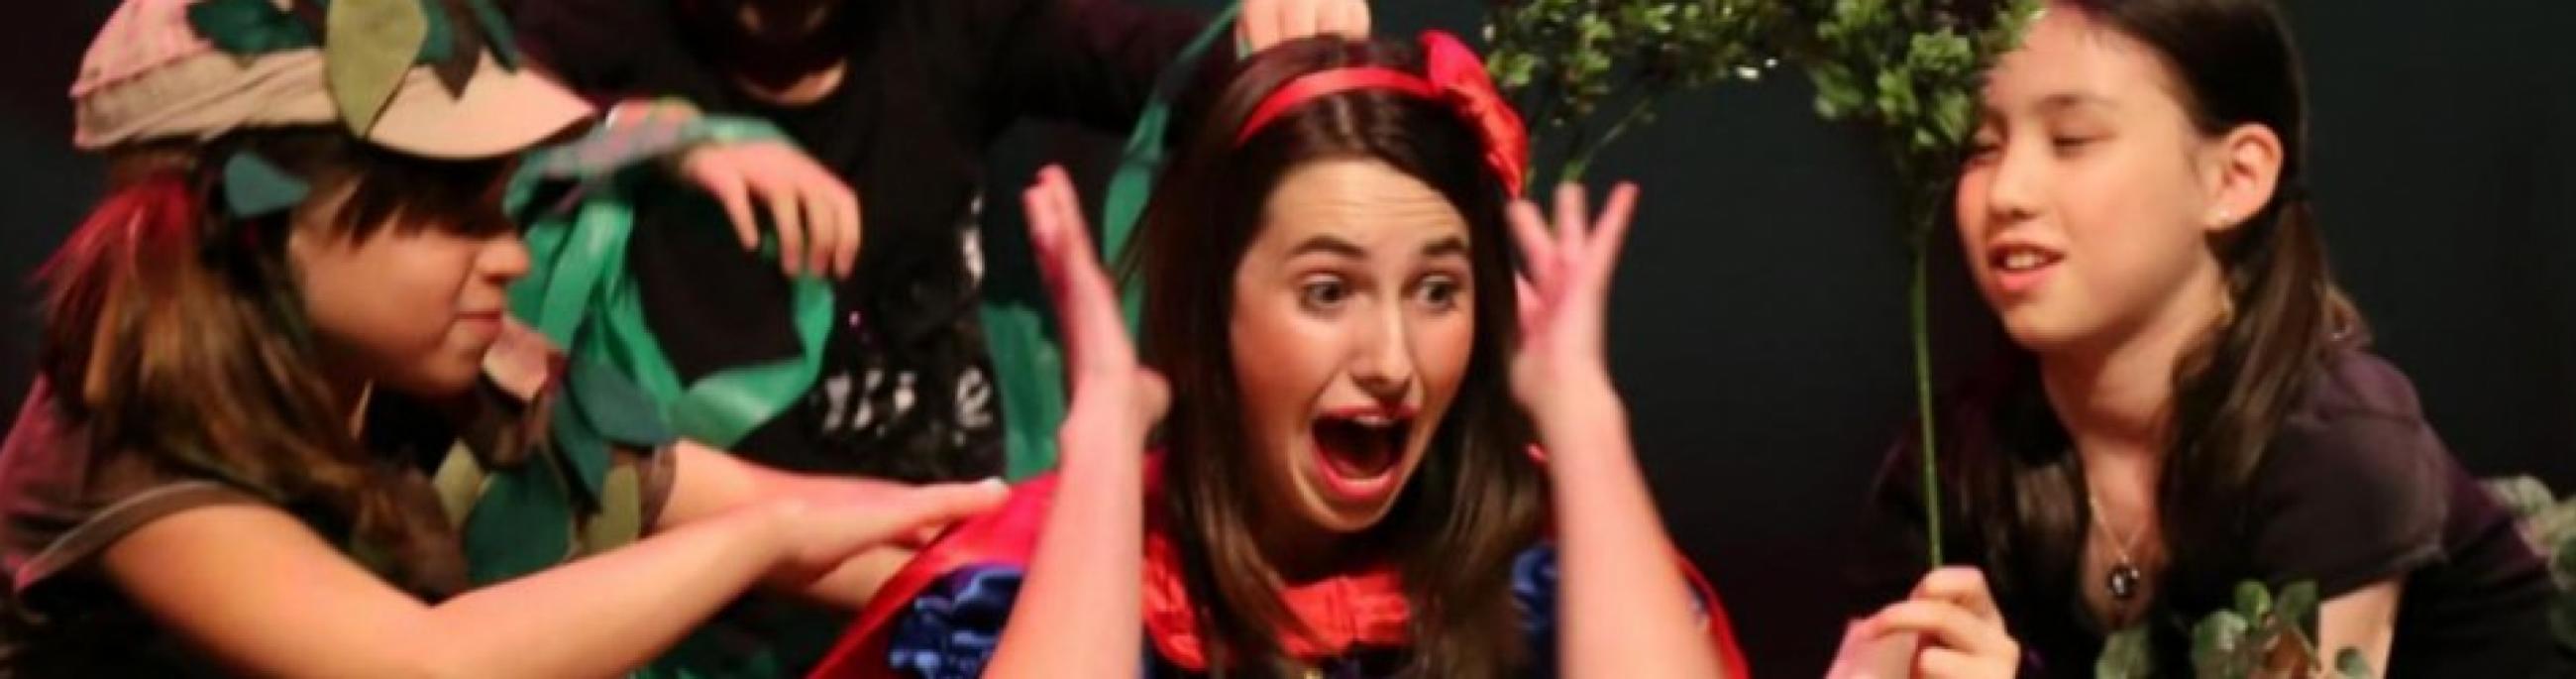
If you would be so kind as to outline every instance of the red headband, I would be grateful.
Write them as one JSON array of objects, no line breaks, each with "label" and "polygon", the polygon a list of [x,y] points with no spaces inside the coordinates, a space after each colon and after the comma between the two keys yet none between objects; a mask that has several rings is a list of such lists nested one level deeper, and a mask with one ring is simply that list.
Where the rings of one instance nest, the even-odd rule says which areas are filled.
[{"label": "red headband", "polygon": [[1264,99],[1250,115],[1235,143],[1241,145],[1285,112],[1307,102],[1335,94],[1364,89],[1386,90],[1449,104],[1482,137],[1486,162],[1514,198],[1522,194],[1529,138],[1516,112],[1504,101],[1485,70],[1481,58],[1447,31],[1424,31],[1418,39],[1427,54],[1424,77],[1397,69],[1377,66],[1339,68],[1307,74],[1291,80]]}]

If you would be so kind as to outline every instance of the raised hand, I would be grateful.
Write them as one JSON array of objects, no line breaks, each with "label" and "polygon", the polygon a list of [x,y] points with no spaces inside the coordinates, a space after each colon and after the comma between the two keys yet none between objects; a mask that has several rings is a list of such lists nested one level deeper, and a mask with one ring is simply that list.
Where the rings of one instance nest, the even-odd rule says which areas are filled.
[{"label": "raised hand", "polygon": [[1251,51],[1258,51],[1280,42],[1319,34],[1333,34],[1355,39],[1368,38],[1371,20],[1370,10],[1365,0],[1245,0],[1234,29],[1238,43]]},{"label": "raised hand", "polygon": [[855,192],[838,177],[792,145],[772,140],[710,143],[687,151],[680,159],[680,170],[686,180],[711,193],[722,205],[744,249],[757,248],[759,240],[754,204],[764,205],[779,236],[781,268],[790,277],[806,272],[847,278],[855,266],[862,239],[859,199]]},{"label": "raised hand", "polygon": [[[1078,449],[1141,447],[1144,438],[1168,407],[1169,391],[1163,379],[1138,363],[1134,346],[1126,332],[1115,286],[1099,265],[1077,197],[1067,174],[1058,166],[1048,166],[1023,196],[1031,238],[1067,344],[1067,364],[1073,395],[1063,432],[1064,455],[1088,454]],[[1099,445],[1074,446],[1074,438],[1083,438]]]},{"label": "raised hand", "polygon": [[1559,186],[1555,201],[1556,224],[1551,230],[1536,204],[1523,199],[1510,207],[1509,218],[1528,270],[1521,293],[1522,345],[1511,363],[1513,393],[1534,418],[1543,418],[1583,406],[1582,400],[1611,397],[1604,347],[1607,300],[1616,261],[1633,214],[1638,191],[1633,184],[1622,183],[1614,188],[1598,217],[1588,219],[1583,188],[1573,184]]}]

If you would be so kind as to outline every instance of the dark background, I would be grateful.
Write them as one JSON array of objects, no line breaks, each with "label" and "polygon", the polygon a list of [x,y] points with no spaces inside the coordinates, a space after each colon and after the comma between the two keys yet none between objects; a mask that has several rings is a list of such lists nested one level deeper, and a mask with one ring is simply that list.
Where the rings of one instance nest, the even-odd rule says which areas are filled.
[{"label": "dark background", "polygon": [[[1767,675],[1808,676],[1822,671],[1849,606],[1836,579],[1844,560],[1840,547],[1883,448],[1911,409],[1902,258],[1889,179],[1867,134],[1817,120],[1803,78],[1786,71],[1759,84],[1731,86],[1669,104],[1659,124],[1632,132],[1597,163],[1595,178],[1634,178],[1647,189],[1614,302],[1613,365],[1630,405],[1639,446],[1673,533],[1722,592],[1757,668]],[[2291,4],[2311,77],[2313,185],[2337,272],[2375,326],[2379,350],[2414,378],[2430,417],[2465,465],[2478,474],[2535,473],[2562,490],[2576,490],[2576,50],[2568,47],[2576,10],[2561,0],[2450,2],[2315,0]],[[0,276],[8,277],[0,343],[0,405],[14,411],[33,356],[32,291],[22,283],[98,195],[100,164],[69,149],[68,85],[89,37],[112,2],[23,3],[7,32],[18,56],[0,68],[0,192]],[[997,148],[994,186],[1013,189],[1042,159],[1063,158],[1097,171],[1113,148],[1104,139],[1031,124]],[[1989,322],[1952,261],[1934,303],[1944,365],[1961,365],[1990,337]],[[1380,32],[1396,36],[1435,26],[1475,36],[1483,1],[1378,1]],[[995,274],[1026,269],[1019,243],[994,242]],[[1013,201],[994,200],[997,242],[1016,232]]]}]

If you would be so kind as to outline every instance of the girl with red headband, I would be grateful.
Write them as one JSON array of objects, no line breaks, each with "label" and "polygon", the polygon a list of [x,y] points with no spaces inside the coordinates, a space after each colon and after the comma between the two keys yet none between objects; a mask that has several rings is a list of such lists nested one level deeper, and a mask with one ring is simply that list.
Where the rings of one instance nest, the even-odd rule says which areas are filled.
[{"label": "girl with red headband", "polygon": [[[1149,204],[1132,264],[1144,287],[1141,359],[1124,331],[1112,283],[1093,260],[1078,202],[1061,171],[1045,171],[1024,198],[1067,342],[1074,390],[1058,474],[1021,485],[1005,508],[952,530],[890,581],[817,674],[827,676],[1350,676],[1514,676],[1572,670],[1623,677],[1742,675],[1744,667],[1720,604],[1670,548],[1630,450],[1622,408],[1603,365],[1603,317],[1612,266],[1636,196],[1622,185],[1596,219],[1587,219],[1579,186],[1560,190],[1554,231],[1518,196],[1527,136],[1470,51],[1447,34],[1428,33],[1417,43],[1315,39],[1286,43],[1199,83],[1176,111],[1173,159]],[[1518,287],[1507,242],[1518,240],[1529,282]]]}]

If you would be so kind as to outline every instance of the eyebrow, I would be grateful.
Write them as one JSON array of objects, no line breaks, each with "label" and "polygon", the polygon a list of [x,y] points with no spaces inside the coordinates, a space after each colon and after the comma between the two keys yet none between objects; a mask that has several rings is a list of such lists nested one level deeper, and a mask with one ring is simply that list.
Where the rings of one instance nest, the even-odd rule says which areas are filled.
[{"label": "eyebrow", "polygon": [[1348,241],[1332,235],[1318,235],[1305,240],[1293,248],[1289,253],[1291,257],[1317,252],[1355,259],[1365,259],[1364,249]]},{"label": "eyebrow", "polygon": [[[2039,115],[2049,115],[2086,106],[2092,106],[2107,109],[2119,109],[2117,102],[2105,97],[2087,92],[2061,92],[2044,97],[2034,108]],[[1991,106],[1980,103],[1978,110],[1979,118],[1993,119],[2002,117],[2001,111]]]},{"label": "eyebrow", "polygon": [[2044,113],[2050,113],[2082,107],[2088,105],[2108,109],[2118,109],[2116,102],[2104,97],[2087,92],[2070,92],[2054,94],[2042,100],[2037,108]]},{"label": "eyebrow", "polygon": [[1456,236],[1448,236],[1426,244],[1421,251],[1422,257],[1426,259],[1448,256],[1464,256],[1468,251],[1468,246],[1463,238]]}]

